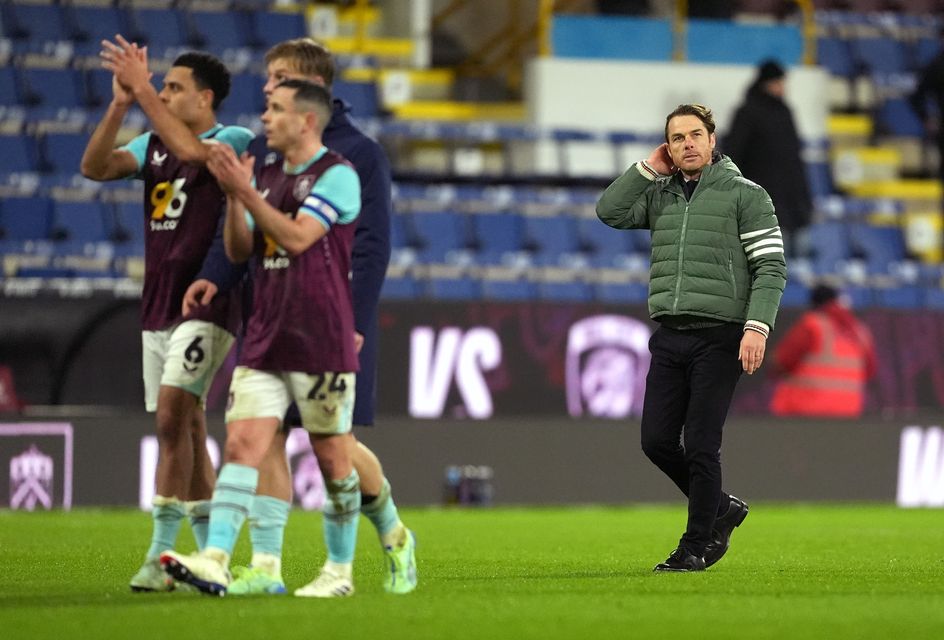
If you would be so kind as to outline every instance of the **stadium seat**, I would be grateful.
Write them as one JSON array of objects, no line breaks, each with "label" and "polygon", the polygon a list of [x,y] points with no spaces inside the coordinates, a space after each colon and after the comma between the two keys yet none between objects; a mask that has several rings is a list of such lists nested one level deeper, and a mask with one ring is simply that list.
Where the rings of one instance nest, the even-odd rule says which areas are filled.
[{"label": "stadium seat", "polygon": [[526,246],[538,256],[558,256],[565,253],[575,253],[580,250],[576,221],[573,217],[564,214],[553,216],[528,216],[524,218],[525,228]]},{"label": "stadium seat", "polygon": [[77,72],[72,69],[55,69],[33,68],[21,70],[24,86],[27,96],[27,101],[32,105],[59,109],[64,108],[76,108],[85,106],[85,91]]},{"label": "stadium seat", "polygon": [[845,224],[838,222],[822,222],[811,225],[809,229],[809,239],[814,271],[819,275],[837,273],[840,263],[851,258],[851,247],[848,232]]},{"label": "stadium seat", "polygon": [[641,283],[600,283],[594,286],[595,297],[597,301],[605,303],[622,304],[636,304],[645,303],[648,299],[648,285]]},{"label": "stadium seat", "polygon": [[114,40],[116,34],[125,34],[129,32],[124,9],[116,6],[103,7],[99,6],[78,6],[70,4],[64,6],[67,29],[79,55],[92,56],[97,55],[101,48],[102,39]]},{"label": "stadium seat", "polygon": [[906,256],[905,242],[901,229],[897,227],[880,227],[863,223],[848,224],[849,233],[853,249],[857,254],[861,254],[866,261],[868,273],[888,273],[890,263],[904,260]]},{"label": "stadium seat", "polygon": [[466,274],[457,278],[430,278],[426,285],[426,296],[432,298],[442,300],[476,300],[482,297],[481,282]]},{"label": "stadium seat", "polygon": [[108,240],[105,223],[105,212],[101,203],[97,201],[89,201],[87,202],[56,202],[53,207],[54,213],[54,224],[53,229],[54,237],[60,241],[76,243],[99,242]]},{"label": "stadium seat", "polygon": [[915,43],[913,51],[914,66],[919,69],[923,68],[929,64],[941,51],[941,41],[936,38],[921,38]]},{"label": "stadium seat", "polygon": [[186,21],[182,19],[181,13],[173,9],[151,8],[138,8],[132,7],[128,15],[131,39],[138,43],[145,44],[153,51],[157,48],[185,47],[191,44],[191,34]]},{"label": "stadium seat", "polygon": [[0,200],[0,226],[5,240],[41,240],[50,238],[52,226],[52,203],[49,198],[41,197],[12,197]]},{"label": "stadium seat", "polygon": [[227,114],[246,114],[261,115],[265,109],[265,100],[263,90],[264,80],[258,75],[250,73],[237,73],[232,75],[230,93],[221,105]]},{"label": "stadium seat", "polygon": [[582,302],[590,301],[594,299],[594,290],[588,283],[578,280],[567,282],[542,282],[538,283],[537,288],[538,297],[543,300],[553,301]]},{"label": "stadium seat", "polygon": [[482,282],[482,295],[484,299],[497,300],[517,301],[532,300],[537,297],[537,290],[535,284],[524,279],[508,280],[498,280],[485,278]]},{"label": "stadium seat", "polygon": [[23,134],[16,134],[12,135],[0,135],[0,148],[2,152],[0,156],[0,174],[6,174],[18,172],[33,172],[38,171],[40,163],[39,154],[34,137]]},{"label": "stadium seat", "polygon": [[394,273],[388,272],[381,289],[381,298],[388,300],[410,300],[419,297],[420,293],[420,288],[413,276],[408,273]]},{"label": "stadium seat", "polygon": [[52,133],[44,136],[42,140],[43,165],[45,169],[52,173],[67,174],[79,173],[81,160],[89,138],[88,134],[62,133]]},{"label": "stadium seat", "polygon": [[11,38],[35,42],[50,41],[62,41],[67,39],[62,12],[59,5],[51,2],[45,3],[29,3],[3,2],[2,21],[4,36]]},{"label": "stadium seat", "polygon": [[267,50],[283,40],[307,36],[307,28],[303,14],[298,12],[253,11],[251,19],[253,38],[256,46],[263,50]]},{"label": "stadium seat", "polygon": [[805,307],[809,305],[810,301],[810,290],[803,283],[788,277],[786,285],[781,300],[781,307]]},{"label": "stadium seat", "polygon": [[352,114],[359,118],[372,118],[380,115],[380,104],[376,82],[350,82],[336,79],[332,87],[332,94],[350,104]]},{"label": "stadium seat", "polygon": [[874,298],[877,305],[881,307],[903,309],[916,309],[924,306],[925,296],[925,292],[923,288],[915,285],[907,285],[888,288],[878,288],[873,291]]},{"label": "stadium seat", "polygon": [[12,65],[4,65],[0,70],[0,104],[7,105],[11,105],[22,104],[22,97],[19,86],[19,81]]},{"label": "stadium seat", "polygon": [[851,78],[856,74],[856,69],[849,43],[845,39],[830,37],[826,37],[817,39],[817,51],[818,63],[828,70],[830,74],[844,78]]},{"label": "stadium seat", "polygon": [[250,46],[252,42],[248,17],[245,12],[235,11],[190,11],[189,16],[201,47],[219,54],[228,49],[246,48]]},{"label": "stadium seat", "polygon": [[897,136],[922,138],[925,134],[925,130],[921,121],[907,100],[903,98],[888,98],[880,105],[876,117],[876,121],[880,132]]},{"label": "stadium seat", "polygon": [[466,218],[461,214],[450,211],[438,211],[436,212],[414,212],[411,217],[416,238],[417,246],[417,254],[421,262],[430,263],[442,263],[447,261],[447,256],[452,252],[469,248],[469,239]]},{"label": "stadium seat", "polygon": [[505,253],[523,250],[524,244],[524,224],[522,216],[512,213],[484,213],[471,215],[473,242],[479,254],[486,257],[498,257]]},{"label": "stadium seat", "polygon": [[112,81],[113,75],[110,71],[100,68],[86,69],[82,73],[82,77],[84,88],[85,102],[92,107],[105,107],[109,104],[113,97]]},{"label": "stadium seat", "polygon": [[610,256],[622,253],[627,253],[634,250],[633,237],[625,231],[613,229],[596,218],[579,218],[577,223],[581,247],[596,256]]},{"label": "stadium seat", "polygon": [[909,67],[904,43],[889,37],[869,37],[850,40],[854,59],[861,65],[861,69],[869,74],[880,73],[903,73],[908,71]]},{"label": "stadium seat", "polygon": [[113,225],[109,231],[114,240],[126,242],[131,245],[143,248],[145,241],[144,215],[141,202],[121,202],[116,204],[113,210]]}]

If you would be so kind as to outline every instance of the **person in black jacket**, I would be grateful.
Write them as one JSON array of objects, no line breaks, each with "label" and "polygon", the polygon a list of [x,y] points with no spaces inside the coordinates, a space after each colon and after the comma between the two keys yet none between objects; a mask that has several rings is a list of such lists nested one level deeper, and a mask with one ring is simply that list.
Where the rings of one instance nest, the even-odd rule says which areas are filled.
[{"label": "person in black jacket", "polygon": [[[928,137],[936,140],[939,154],[939,169],[940,179],[944,184],[944,124],[944,69],[944,49],[920,72],[915,92],[909,97],[910,104],[924,124]],[[933,103],[936,110],[936,114],[928,108],[929,101]],[[942,31],[942,41],[944,41],[944,31]]]},{"label": "person in black jacket", "polygon": [[812,203],[801,153],[802,147],[790,109],[784,100],[786,79],[783,67],[775,61],[767,60],[758,67],[757,77],[748,90],[743,104],[738,108],[728,133],[723,140],[724,151],[736,164],[744,176],[763,187],[772,199],[784,238],[785,251],[789,255],[796,255],[802,241],[801,232],[810,222]]}]

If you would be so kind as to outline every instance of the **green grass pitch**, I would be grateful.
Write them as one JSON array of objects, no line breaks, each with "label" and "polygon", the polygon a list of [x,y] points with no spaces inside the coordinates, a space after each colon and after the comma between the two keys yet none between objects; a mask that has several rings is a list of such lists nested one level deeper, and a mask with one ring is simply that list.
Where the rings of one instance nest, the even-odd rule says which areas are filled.
[{"label": "green grass pitch", "polygon": [[[418,533],[420,588],[409,596],[389,596],[382,591],[383,559],[370,524],[362,519],[355,574],[356,596],[345,600],[315,601],[288,597],[214,598],[192,594],[130,594],[126,583],[140,562],[151,529],[148,514],[130,510],[79,510],[66,513],[0,513],[0,636],[6,640],[49,638],[212,640],[250,638],[323,640],[456,638],[752,638],[877,638],[899,640],[944,638],[944,510],[900,510],[890,506],[754,504],[744,525],[736,531],[729,555],[706,573],[655,575],[650,569],[671,551],[684,523],[684,509],[679,505],[600,508],[403,509],[404,520]],[[290,590],[309,581],[323,560],[320,514],[294,512],[287,532],[284,574]],[[237,560],[249,556],[245,533],[237,550]],[[186,524],[181,533],[182,549],[193,546]]]}]

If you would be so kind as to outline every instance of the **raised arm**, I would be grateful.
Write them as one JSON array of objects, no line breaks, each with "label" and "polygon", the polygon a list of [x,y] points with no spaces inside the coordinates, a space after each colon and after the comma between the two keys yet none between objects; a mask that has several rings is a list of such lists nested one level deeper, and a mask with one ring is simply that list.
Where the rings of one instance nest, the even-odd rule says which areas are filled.
[{"label": "raised arm", "polygon": [[186,163],[205,164],[208,158],[208,148],[183,122],[173,115],[161,100],[156,89],[151,82],[152,73],[148,70],[147,48],[129,42],[119,34],[115,43],[106,40],[102,42],[103,66],[113,72],[118,81],[133,97],[150,120],[152,128],[177,158]]},{"label": "raised arm", "polygon": [[597,216],[607,225],[620,229],[649,228],[649,197],[654,181],[671,175],[675,170],[668,153],[668,145],[664,143],[652,151],[648,159],[633,164],[606,189],[598,201],[596,208]]},{"label": "raised arm", "polygon": [[125,150],[115,148],[116,139],[124,118],[134,98],[113,78],[112,85],[113,97],[102,119],[91,136],[81,159],[80,168],[81,174],[92,180],[103,181],[124,178],[133,174],[139,169],[134,155]]}]

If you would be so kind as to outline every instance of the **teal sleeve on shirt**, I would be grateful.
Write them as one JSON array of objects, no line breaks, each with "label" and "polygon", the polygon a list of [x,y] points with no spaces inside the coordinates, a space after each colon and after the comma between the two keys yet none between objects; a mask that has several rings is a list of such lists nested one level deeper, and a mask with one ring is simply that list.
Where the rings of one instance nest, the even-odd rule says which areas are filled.
[{"label": "teal sleeve on shirt", "polygon": [[132,177],[139,177],[140,173],[146,162],[146,153],[152,132],[148,131],[137,136],[128,143],[119,149],[131,153],[135,160],[137,165],[137,169],[135,173]]},{"label": "teal sleeve on shirt", "polygon": [[300,207],[298,212],[316,217],[328,230],[334,224],[349,224],[357,218],[361,205],[361,193],[359,177],[353,168],[345,164],[339,164],[331,167],[321,175]]},{"label": "teal sleeve on shirt", "polygon": [[247,150],[250,141],[254,138],[254,134],[248,128],[237,126],[226,126],[215,135],[214,139],[230,145],[238,156]]}]

